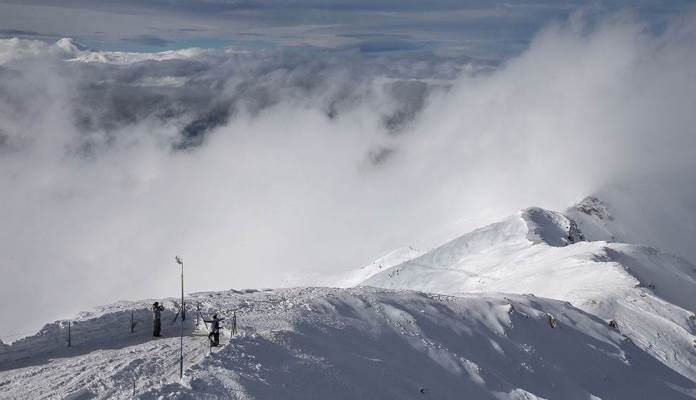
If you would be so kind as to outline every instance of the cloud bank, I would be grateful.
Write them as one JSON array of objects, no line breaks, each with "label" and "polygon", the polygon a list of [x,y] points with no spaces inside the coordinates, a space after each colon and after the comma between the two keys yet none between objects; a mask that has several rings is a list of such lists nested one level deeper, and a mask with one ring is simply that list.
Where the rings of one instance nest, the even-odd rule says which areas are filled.
[{"label": "cloud bank", "polygon": [[[326,52],[187,50],[152,55],[92,52],[65,40],[53,46],[26,40],[0,40],[0,187],[2,191],[0,246],[2,276],[0,314],[13,331],[95,304],[123,298],[175,295],[179,273],[172,256],[184,256],[189,291],[275,285],[294,271],[330,272],[365,264],[381,252],[406,245],[428,248],[455,234],[532,204],[559,209],[607,185],[650,183],[693,223],[696,201],[696,146],[694,102],[696,95],[696,21],[692,16],[673,21],[659,35],[621,16],[588,25],[580,17],[542,30],[523,55],[496,66],[469,59]],[[691,240],[682,236],[695,226],[687,223],[674,232],[674,241]]]}]

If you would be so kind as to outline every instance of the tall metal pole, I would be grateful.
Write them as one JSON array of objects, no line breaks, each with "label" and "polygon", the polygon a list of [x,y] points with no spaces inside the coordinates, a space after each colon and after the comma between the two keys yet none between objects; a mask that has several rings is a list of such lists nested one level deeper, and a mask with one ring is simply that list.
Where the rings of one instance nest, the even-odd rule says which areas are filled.
[{"label": "tall metal pole", "polygon": [[177,258],[177,259],[181,266],[181,316],[182,322],[185,321],[185,314],[184,293],[184,265],[183,261],[179,258]]},{"label": "tall metal pole", "polygon": [[177,263],[181,265],[181,319],[180,342],[180,379],[184,378],[183,377],[183,341],[184,325],[185,315],[184,292],[184,276],[183,274],[184,264],[180,257],[176,256],[175,259]]},{"label": "tall metal pole", "polygon": [[184,378],[183,377],[183,321],[182,319],[181,326],[180,346],[180,379]]}]

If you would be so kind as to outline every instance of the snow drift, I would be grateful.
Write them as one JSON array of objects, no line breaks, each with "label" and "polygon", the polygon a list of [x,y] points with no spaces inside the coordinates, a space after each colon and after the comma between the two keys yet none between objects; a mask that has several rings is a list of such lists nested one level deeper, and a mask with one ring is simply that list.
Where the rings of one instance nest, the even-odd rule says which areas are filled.
[{"label": "snow drift", "polygon": [[[131,398],[134,388],[138,399],[260,399],[277,398],[300,399],[406,399],[439,398],[513,399],[662,398],[679,399],[693,398],[696,384],[663,365],[602,320],[573,307],[569,303],[532,296],[487,294],[454,297],[410,292],[394,292],[368,288],[346,289],[306,288],[247,293],[231,291],[202,293],[189,296],[189,304],[200,303],[206,313],[212,310],[229,317],[234,310],[239,318],[240,334],[209,356],[204,337],[186,336],[187,369],[184,380],[178,384],[177,356],[178,340],[167,338],[125,345],[115,349],[50,359],[36,365],[0,372],[0,384],[4,394],[12,397],[75,398]],[[103,330],[105,342],[122,335],[107,329],[101,317],[80,322]]]}]

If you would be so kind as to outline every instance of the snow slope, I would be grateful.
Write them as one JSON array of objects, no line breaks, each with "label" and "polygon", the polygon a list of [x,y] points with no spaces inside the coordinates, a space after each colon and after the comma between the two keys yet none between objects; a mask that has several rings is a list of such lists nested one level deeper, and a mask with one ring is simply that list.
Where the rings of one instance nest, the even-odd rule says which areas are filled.
[{"label": "snow slope", "polygon": [[[72,347],[66,348],[67,320],[48,324],[37,334],[7,345],[0,343],[0,398],[85,399],[89,398],[202,399],[308,399],[466,398],[481,399],[573,399],[696,398],[696,297],[696,267],[686,259],[643,245],[616,242],[630,237],[605,202],[590,197],[564,213],[531,207],[499,222],[478,229],[425,253],[409,248],[396,250],[367,266],[335,277],[331,284],[356,288],[300,288],[196,293],[189,296],[186,304],[199,306],[204,314],[239,315],[240,334],[232,337],[228,328],[223,334],[225,346],[210,353],[204,324],[196,324],[192,310],[185,325],[183,347],[186,370],[183,381],[178,379],[179,325],[172,322],[175,300],[166,300],[165,337],[154,341],[150,336],[150,301],[119,303],[78,315],[71,323]],[[137,325],[130,333],[131,314]]]},{"label": "snow slope", "polygon": [[392,251],[377,259],[370,264],[359,269],[347,272],[331,279],[328,286],[343,287],[343,288],[356,286],[376,274],[393,266],[398,265],[424,254],[424,252],[411,247],[404,247]]},{"label": "snow slope", "polygon": [[[696,398],[696,384],[668,368],[602,321],[564,302],[531,296],[492,294],[453,297],[413,292],[394,292],[371,288],[340,289],[304,288],[245,293],[233,291],[192,294],[186,301],[190,304],[199,303],[206,314],[214,310],[227,316],[237,311],[240,333],[208,356],[205,337],[196,336],[193,325],[187,326],[185,344],[187,367],[183,381],[177,381],[178,339],[174,337],[152,340],[143,333],[131,338],[120,328],[129,308],[141,309],[142,303],[126,303],[78,318],[78,324],[102,334],[100,340],[106,349],[81,348],[81,344],[58,356],[30,356],[20,365],[0,362],[0,398],[131,398],[135,381],[135,398],[150,399],[328,399],[436,398],[441,399],[527,399],[650,398],[679,399]],[[165,324],[166,335],[176,334],[176,328]],[[25,341],[39,340],[39,335]]]},{"label": "snow slope", "polygon": [[[151,300],[135,303],[125,302],[103,307],[91,312],[81,313],[71,320],[70,328],[71,348],[67,348],[68,338],[68,321],[59,321],[45,325],[36,335],[21,339],[0,349],[0,399],[77,398],[91,398],[95,394],[101,398],[126,397],[124,393],[132,393],[134,384],[137,391],[153,383],[152,377],[157,377],[157,381],[178,380],[179,363],[180,324],[173,322],[173,301],[164,302],[168,309],[162,314],[163,338],[153,341],[151,315],[149,307]],[[184,354],[187,365],[198,362],[209,350],[194,333],[193,318],[185,326]],[[131,334],[131,310],[133,314],[134,328]]]},{"label": "snow slope", "polygon": [[532,207],[504,220],[464,235],[419,257],[379,273],[364,281],[361,285],[448,294],[467,292],[491,292],[528,293],[571,302],[574,306],[608,321],[616,320],[619,329],[638,345],[678,372],[696,381],[696,354],[694,350],[696,327],[693,312],[696,308],[696,297],[689,295],[696,292],[696,267],[684,259],[660,252],[653,248],[639,245],[584,241],[584,234],[574,221],[559,213]]},{"label": "snow slope", "polygon": [[368,265],[355,269],[336,274],[302,273],[294,273],[285,277],[282,286],[287,287],[312,286],[323,286],[345,288],[356,286],[368,279],[372,276],[382,271],[420,256],[425,253],[410,246],[393,250],[378,258]]}]

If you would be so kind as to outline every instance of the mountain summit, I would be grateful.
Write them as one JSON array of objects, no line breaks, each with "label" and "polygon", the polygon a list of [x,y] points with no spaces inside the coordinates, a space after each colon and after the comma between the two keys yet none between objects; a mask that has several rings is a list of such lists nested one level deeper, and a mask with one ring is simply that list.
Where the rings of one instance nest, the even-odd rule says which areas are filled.
[{"label": "mountain summit", "polygon": [[[0,344],[0,385],[10,397],[119,398],[225,398],[240,399],[293,398],[377,399],[468,398],[482,399],[651,398],[688,399],[696,394],[696,298],[696,267],[684,259],[641,244],[620,243],[622,222],[599,197],[589,197],[562,213],[533,206],[495,223],[480,228],[424,253],[409,247],[396,250],[362,268],[336,276],[335,285],[355,288],[302,288],[191,293],[185,301],[196,310],[183,327],[184,341],[177,337],[182,327],[176,322],[164,323],[164,338],[153,340],[149,334],[149,301],[118,303],[75,318],[46,325],[38,334],[9,344]],[[223,349],[212,351],[206,344],[207,329],[202,318],[213,313],[227,317]],[[175,321],[176,299],[166,299],[164,320]],[[179,381],[177,367],[180,344],[185,358],[184,379]],[[239,317],[236,335],[229,322],[232,315]],[[73,335],[72,348],[65,348],[66,335]]]},{"label": "mountain summit", "polygon": [[79,43],[71,38],[62,38],[55,43],[52,48],[61,53],[66,58],[74,58],[79,56],[84,53],[89,51],[89,48]]},{"label": "mountain summit", "polygon": [[[696,308],[696,300],[691,294],[696,292],[696,266],[681,257],[662,252],[652,247],[626,243],[612,243],[602,239],[617,239],[619,222],[613,219],[598,198],[587,198],[565,214],[539,208],[529,208],[504,220],[473,231],[415,258],[374,275],[359,285],[393,289],[404,289],[452,295],[475,292],[532,293],[539,296],[568,301],[575,306],[614,324],[623,333],[663,362],[691,379],[696,380],[696,354],[692,349],[696,341],[696,326],[693,312]],[[578,224],[570,215],[583,217]],[[586,236],[585,227],[591,233]]]}]

